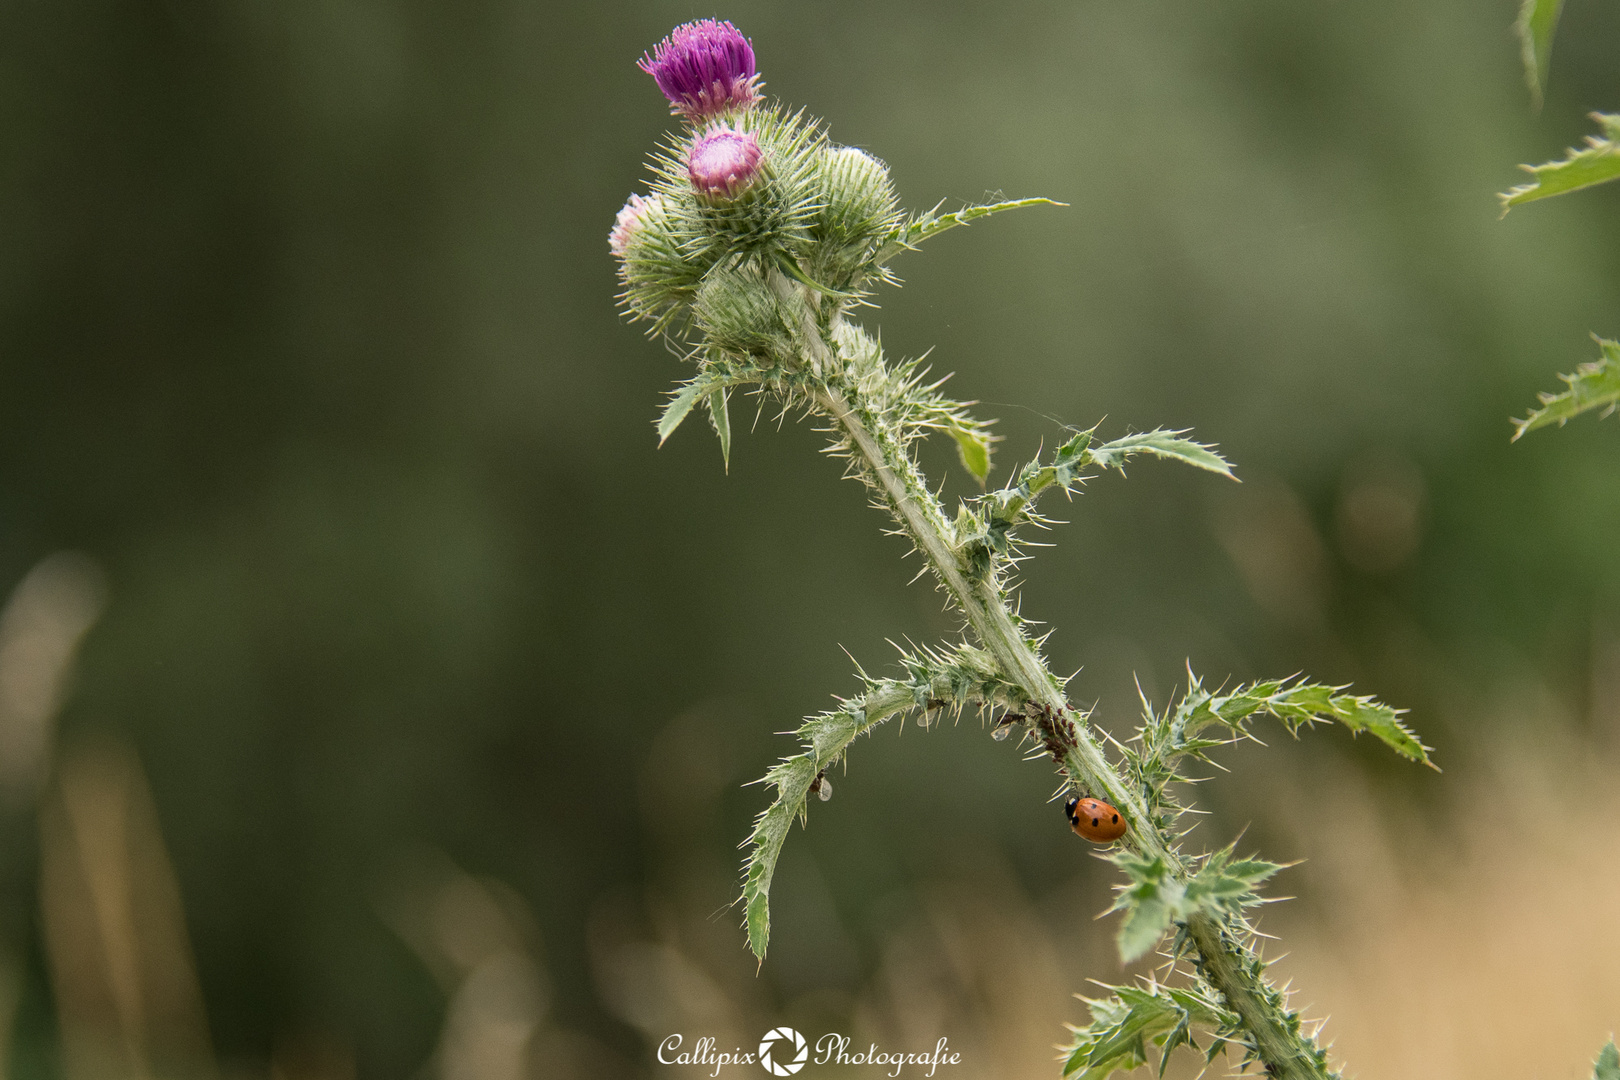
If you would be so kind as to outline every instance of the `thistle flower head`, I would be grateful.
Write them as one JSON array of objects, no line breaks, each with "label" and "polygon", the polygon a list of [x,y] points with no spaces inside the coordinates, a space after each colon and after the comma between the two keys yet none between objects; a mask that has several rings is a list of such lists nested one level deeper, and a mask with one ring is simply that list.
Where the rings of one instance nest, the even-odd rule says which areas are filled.
[{"label": "thistle flower head", "polygon": [[760,170],[763,155],[759,143],[752,133],[717,123],[696,140],[688,154],[688,175],[699,197],[713,201],[729,200],[747,190]]},{"label": "thistle flower head", "polygon": [[759,99],[754,53],[750,42],[730,22],[705,19],[680,25],[638,62],[638,67],[652,75],[663,94],[671,101],[672,111],[694,121],[750,106]]},{"label": "thistle flower head", "polygon": [[643,225],[648,216],[657,210],[662,200],[656,194],[647,199],[633,193],[617,215],[608,239],[610,249],[614,255],[623,258],[636,233]]}]

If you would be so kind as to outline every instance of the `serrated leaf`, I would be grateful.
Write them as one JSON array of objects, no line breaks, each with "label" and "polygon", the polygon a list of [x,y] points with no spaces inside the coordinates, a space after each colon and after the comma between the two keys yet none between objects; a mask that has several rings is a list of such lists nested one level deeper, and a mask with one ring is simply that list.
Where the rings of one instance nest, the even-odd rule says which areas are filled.
[{"label": "serrated leaf", "polygon": [[1258,859],[1231,861],[1231,846],[1208,856],[1203,865],[1186,886],[1186,918],[1199,909],[1218,918],[1236,913],[1261,902],[1257,890],[1260,885],[1282,869],[1281,865]]},{"label": "serrated leaf", "polygon": [[951,428],[950,433],[957,444],[961,463],[981,484],[986,480],[990,469],[990,437],[982,431],[975,429]]},{"label": "serrated leaf", "polygon": [[873,262],[881,263],[924,240],[950,229],[981,218],[1009,210],[1041,205],[1064,207],[1068,204],[1041,197],[970,206],[950,214],[936,215],[932,211],[900,227],[880,248]]},{"label": "serrated leaf", "polygon": [[679,427],[703,393],[709,389],[708,383],[700,378],[684,384],[666,405],[657,424],[660,446]]},{"label": "serrated leaf", "polygon": [[1262,902],[1256,889],[1283,867],[1260,859],[1232,860],[1230,846],[1207,856],[1196,874],[1183,882],[1171,873],[1162,859],[1147,859],[1130,852],[1120,851],[1109,858],[1124,871],[1130,883],[1121,887],[1110,910],[1123,910],[1127,913],[1116,938],[1122,962],[1130,963],[1153,949],[1172,924],[1183,924],[1200,912],[1221,920]]},{"label": "serrated leaf", "polygon": [[1568,150],[1565,159],[1534,166],[1519,166],[1534,175],[1534,183],[1517,187],[1499,195],[1504,215],[1513,207],[1524,203],[1570,192],[1620,178],[1620,114],[1591,113],[1592,118],[1598,122],[1603,131],[1602,137],[1588,136],[1584,148]]},{"label": "serrated leaf", "polygon": [[1211,446],[1180,438],[1186,431],[1157,430],[1130,435],[1092,448],[1090,452],[1092,459],[1102,468],[1120,468],[1133,454],[1144,453],[1177,461],[1233,478],[1230,464],[1213,451]]},{"label": "serrated leaf", "polygon": [[1161,897],[1155,896],[1141,901],[1131,908],[1121,926],[1116,939],[1121,961],[1127,964],[1138,959],[1153,949],[1171,924],[1174,911]]},{"label": "serrated leaf", "polygon": [[1172,874],[1162,858],[1146,859],[1128,851],[1119,851],[1109,858],[1126,873],[1129,883],[1120,889],[1110,910],[1124,910],[1126,914],[1115,939],[1123,963],[1129,963],[1143,956],[1155,946],[1173,921],[1185,917],[1186,895],[1184,886]]},{"label": "serrated leaf", "polygon": [[759,961],[763,961],[768,945],[770,933],[770,917],[768,895],[768,890],[761,890],[748,900],[745,906],[745,923],[751,951]]},{"label": "serrated leaf", "polygon": [[1367,731],[1405,758],[1432,765],[1427,749],[1399,719],[1400,711],[1368,698],[1339,695],[1331,699],[1326,714],[1337,720],[1353,733]]},{"label": "serrated leaf", "polygon": [[1147,1041],[1160,1045],[1159,1075],[1163,1075],[1170,1055],[1179,1045],[1198,1047],[1190,1032],[1193,1024],[1215,1030],[1209,1051],[1210,1060],[1226,1045],[1218,1029],[1237,1021],[1236,1015],[1196,992],[1170,989],[1151,983],[1145,986],[1105,987],[1116,995],[1105,999],[1083,999],[1091,1010],[1092,1022],[1083,1028],[1072,1028],[1075,1038],[1068,1048],[1063,1071],[1064,1080],[1104,1080],[1116,1073],[1129,1071],[1147,1064]]},{"label": "serrated leaf", "polygon": [[1617,1048],[1615,1041],[1611,1038],[1610,1042],[1603,1048],[1596,1060],[1592,1080],[1620,1080],[1620,1048]]},{"label": "serrated leaf", "polygon": [[1145,1036],[1174,1022],[1175,1010],[1169,1003],[1153,995],[1137,995],[1146,998],[1132,1003],[1126,1018],[1109,1030],[1093,1049],[1091,1055],[1095,1060],[1104,1061],[1125,1058],[1145,1064]]},{"label": "serrated leaf", "polygon": [[751,839],[753,844],[744,885],[745,920],[751,949],[760,961],[764,958],[770,934],[769,889],[779,855],[794,817],[802,813],[807,793],[816,771],[814,755],[801,755],[783,763],[769,773],[766,779],[777,786],[778,798],[757,820]]},{"label": "serrated leaf", "polygon": [[1196,1044],[1191,1036],[1190,1017],[1182,1016],[1176,1022],[1162,1042],[1158,1076],[1163,1078],[1172,1053],[1180,1046],[1186,1045],[1196,1049]]},{"label": "serrated leaf", "polygon": [[1620,401],[1620,342],[1594,337],[1603,353],[1599,360],[1580,365],[1574,375],[1560,375],[1568,389],[1558,394],[1544,393],[1539,395],[1540,408],[1531,411],[1524,420],[1514,420],[1515,430],[1513,442],[1530,431],[1556,424],[1561,426],[1573,417],[1590,410],[1607,407],[1611,409]]},{"label": "serrated leaf", "polygon": [[[1169,717],[1159,721],[1175,731],[1180,738],[1186,740],[1211,723],[1220,723],[1239,735],[1245,732],[1244,721],[1257,714],[1268,714],[1280,719],[1292,734],[1320,720],[1337,721],[1355,734],[1369,732],[1405,758],[1432,766],[1427,747],[1401,722],[1401,711],[1370,698],[1341,693],[1344,688],[1305,683],[1288,686],[1282,679],[1243,686],[1230,695],[1213,696],[1194,685]],[[1159,753],[1173,755],[1187,752],[1180,742],[1165,746]]]},{"label": "serrated leaf", "polygon": [[722,387],[711,392],[706,399],[711,422],[718,436],[722,452],[725,471],[729,474],[729,454],[731,446],[731,430],[728,411],[726,390]]},{"label": "serrated leaf", "polygon": [[905,678],[873,679],[862,674],[866,692],[841,702],[838,708],[807,719],[797,732],[806,749],[777,763],[760,782],[776,788],[776,799],[757,818],[749,839],[742,896],[750,947],[758,959],[764,960],[770,934],[769,890],[781,849],[794,819],[806,818],[808,792],[817,775],[844,754],[852,740],[894,715],[912,709],[962,708],[971,704],[1012,704],[1018,689],[1001,676],[989,654],[966,642],[946,651],[921,647],[901,655]]},{"label": "serrated leaf", "polygon": [[657,425],[660,445],[676,430],[700,401],[706,406],[713,427],[720,439],[723,456],[728,468],[731,435],[727,405],[727,396],[731,387],[759,381],[758,376],[745,372],[705,371],[679,387],[664,408]]},{"label": "serrated leaf", "polygon": [[1563,0],[1523,0],[1518,18],[1515,24],[1515,32],[1520,40],[1526,82],[1536,108],[1540,109],[1547,81],[1553,40]]}]

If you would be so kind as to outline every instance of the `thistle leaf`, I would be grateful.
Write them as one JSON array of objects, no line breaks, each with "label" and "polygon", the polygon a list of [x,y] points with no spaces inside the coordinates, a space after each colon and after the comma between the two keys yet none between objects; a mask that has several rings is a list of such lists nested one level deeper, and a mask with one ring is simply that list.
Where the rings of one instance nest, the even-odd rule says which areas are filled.
[{"label": "thistle leaf", "polygon": [[904,678],[873,679],[863,676],[865,692],[841,702],[837,708],[806,720],[797,732],[806,749],[777,763],[760,782],[776,788],[776,799],[758,818],[745,846],[749,846],[742,895],[750,947],[757,958],[764,960],[770,934],[769,889],[781,849],[793,820],[807,817],[807,796],[816,776],[842,757],[852,740],[894,715],[914,709],[962,708],[971,704],[1012,704],[1023,701],[1016,687],[1001,676],[989,655],[974,646],[961,644],[949,650],[918,649],[901,655]]},{"label": "thistle leaf", "polygon": [[1523,0],[1514,29],[1520,40],[1526,82],[1536,109],[1540,108],[1546,86],[1553,40],[1563,0]]},{"label": "thistle leaf", "polygon": [[668,439],[700,401],[705,404],[714,427],[721,440],[723,454],[729,462],[730,432],[725,396],[731,387],[761,382],[758,369],[746,369],[734,364],[724,368],[718,364],[678,387],[665,407],[657,423],[660,446]]},{"label": "thistle leaf", "polygon": [[953,427],[949,431],[957,444],[962,465],[982,484],[986,480],[990,467],[990,437],[982,429]]},{"label": "thistle leaf", "polygon": [[1620,1080],[1620,1051],[1617,1047],[1615,1041],[1611,1038],[1610,1042],[1603,1048],[1595,1062],[1592,1080]]},{"label": "thistle leaf", "polygon": [[657,423],[657,428],[660,446],[678,428],[703,393],[710,389],[706,381],[700,377],[683,385],[665,407]]},{"label": "thistle leaf", "polygon": [[1280,720],[1291,733],[1322,720],[1337,721],[1354,733],[1369,732],[1405,758],[1433,766],[1426,748],[1400,720],[1401,712],[1371,698],[1340,693],[1344,688],[1308,683],[1289,684],[1286,679],[1246,685],[1229,695],[1209,695],[1195,685],[1178,705],[1169,725],[1187,738],[1211,723],[1219,723],[1238,734],[1244,734],[1244,722],[1256,714],[1269,714]]},{"label": "thistle leaf", "polygon": [[769,889],[778,857],[794,817],[803,812],[806,794],[817,770],[811,755],[801,755],[776,767],[764,779],[778,788],[778,798],[757,820],[750,841],[754,846],[750,856],[743,892],[746,925],[751,950],[760,961],[764,958],[770,934]]},{"label": "thistle leaf", "polygon": [[1598,122],[1603,131],[1602,137],[1588,136],[1586,148],[1571,148],[1564,159],[1535,166],[1524,165],[1520,167],[1534,176],[1534,183],[1516,187],[1500,195],[1504,216],[1514,206],[1588,187],[1620,178],[1620,114],[1591,113],[1592,118]]},{"label": "thistle leaf", "polygon": [[1175,909],[1161,898],[1156,896],[1142,900],[1129,911],[1117,936],[1117,945],[1122,963],[1130,963],[1145,955],[1154,948],[1170,925]]},{"label": "thistle leaf", "polygon": [[1110,857],[1127,875],[1128,883],[1121,887],[1109,911],[1124,910],[1126,914],[1116,939],[1122,962],[1130,963],[1150,951],[1175,919],[1185,916],[1185,890],[1161,858],[1146,859],[1132,852],[1122,850]]},{"label": "thistle leaf", "polygon": [[1531,411],[1524,420],[1514,420],[1515,430],[1513,442],[1529,431],[1555,424],[1561,426],[1576,415],[1605,406],[1612,410],[1620,399],[1620,342],[1594,337],[1603,353],[1599,360],[1581,364],[1574,375],[1559,375],[1567,385],[1567,390],[1557,394],[1543,393],[1539,395],[1540,408]]},{"label": "thistle leaf", "polygon": [[1257,887],[1283,868],[1280,864],[1255,859],[1233,861],[1231,846],[1206,856],[1198,872],[1183,882],[1171,873],[1162,859],[1147,859],[1123,850],[1110,858],[1124,871],[1130,881],[1121,887],[1110,910],[1127,911],[1117,938],[1122,963],[1130,963],[1152,950],[1172,924],[1184,924],[1196,914],[1205,913],[1222,921],[1262,902]]},{"label": "thistle leaf", "polygon": [[[1063,1075],[1066,1080],[1103,1080],[1117,1072],[1126,1072],[1147,1064],[1147,1043],[1160,1044],[1159,1072],[1162,1077],[1170,1054],[1178,1045],[1197,1046],[1190,1033],[1194,1025],[1216,1032],[1237,1022],[1237,1016],[1196,990],[1171,990],[1152,983],[1135,987],[1104,987],[1115,995],[1105,999],[1085,999],[1093,1019],[1085,1028],[1071,1028],[1075,1036],[1071,1045],[1062,1048],[1066,1053]],[[1225,1047],[1224,1039],[1217,1034],[1209,1050],[1210,1060]]]},{"label": "thistle leaf", "polygon": [[1400,711],[1369,698],[1346,695],[1334,695],[1326,702],[1326,707],[1318,710],[1318,715],[1335,719],[1354,734],[1364,731],[1369,732],[1406,759],[1432,765],[1427,749],[1399,719]]},{"label": "thistle leaf", "polygon": [[1198,909],[1216,916],[1237,915],[1245,908],[1262,903],[1257,890],[1259,886],[1283,868],[1280,864],[1258,859],[1232,860],[1229,846],[1206,857],[1203,865],[1185,887],[1189,914]]},{"label": "thistle leaf", "polygon": [[983,217],[1009,210],[1040,205],[1064,207],[1068,204],[1045,198],[1037,197],[970,206],[950,214],[938,215],[931,211],[899,227],[880,247],[873,261],[883,263],[897,254],[932,236]]},{"label": "thistle leaf", "polygon": [[725,471],[729,474],[729,454],[731,446],[731,430],[729,420],[726,389],[722,387],[709,392],[706,400],[711,422],[718,436],[722,452]]},{"label": "thistle leaf", "polygon": [[1092,459],[1103,468],[1121,468],[1129,457],[1139,452],[1177,461],[1233,478],[1230,464],[1213,451],[1211,446],[1180,438],[1186,431],[1157,430],[1130,435],[1090,449]]},{"label": "thistle leaf", "polygon": [[1095,427],[1077,433],[1058,447],[1048,461],[1034,460],[1021,467],[1010,484],[969,501],[970,518],[957,520],[955,533],[958,549],[969,572],[978,577],[990,572],[998,563],[1019,558],[1018,530],[1026,524],[1045,525],[1051,520],[1039,514],[1034,504],[1042,494],[1054,488],[1070,493],[1088,478],[1087,468],[1094,466],[1123,470],[1124,463],[1135,454],[1144,453],[1178,460],[1231,477],[1231,467],[1208,446],[1178,437],[1185,432],[1162,430],[1133,434],[1103,445],[1093,445]]}]

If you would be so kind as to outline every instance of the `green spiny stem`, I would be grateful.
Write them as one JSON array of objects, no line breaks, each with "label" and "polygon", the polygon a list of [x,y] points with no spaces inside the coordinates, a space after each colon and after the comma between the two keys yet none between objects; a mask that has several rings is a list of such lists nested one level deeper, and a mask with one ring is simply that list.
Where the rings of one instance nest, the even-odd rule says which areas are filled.
[{"label": "green spiny stem", "polygon": [[1249,949],[1226,933],[1216,919],[1200,912],[1187,920],[1186,933],[1199,955],[1199,967],[1204,979],[1220,991],[1226,1006],[1240,1017],[1252,1040],[1251,1048],[1272,1076],[1305,1080],[1337,1080],[1339,1073],[1328,1071],[1312,1038],[1289,1023],[1284,1011],[1272,1002],[1277,992],[1266,987],[1254,973],[1256,965]]},{"label": "green spiny stem", "polygon": [[[803,339],[808,367],[822,376],[811,391],[813,403],[846,437],[855,458],[957,606],[982,646],[1036,707],[1030,725],[1045,741],[1073,788],[1102,797],[1119,809],[1130,827],[1124,842],[1148,858],[1162,858],[1178,879],[1187,878],[1186,864],[1166,842],[1140,797],[1107,761],[1091,732],[1077,721],[1055,678],[1015,619],[997,582],[989,575],[974,580],[963,570],[954,548],[950,524],[910,455],[863,420],[863,406],[834,375],[833,350],[807,310]],[[1200,972],[1247,1026],[1255,1053],[1271,1075],[1289,1080],[1324,1080],[1331,1075],[1315,1064],[1314,1044],[1293,1026],[1262,985],[1251,952],[1206,915],[1189,919],[1188,935],[1198,954]]]}]

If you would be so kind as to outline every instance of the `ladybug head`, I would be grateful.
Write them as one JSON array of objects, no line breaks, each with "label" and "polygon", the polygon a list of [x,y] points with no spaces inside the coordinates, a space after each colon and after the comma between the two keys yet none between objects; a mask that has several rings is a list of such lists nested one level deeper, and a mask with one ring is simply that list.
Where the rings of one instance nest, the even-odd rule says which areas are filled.
[{"label": "ladybug head", "polygon": [[1075,820],[1075,813],[1080,799],[1076,796],[1069,799],[1065,805],[1065,814],[1071,822]]}]

